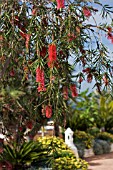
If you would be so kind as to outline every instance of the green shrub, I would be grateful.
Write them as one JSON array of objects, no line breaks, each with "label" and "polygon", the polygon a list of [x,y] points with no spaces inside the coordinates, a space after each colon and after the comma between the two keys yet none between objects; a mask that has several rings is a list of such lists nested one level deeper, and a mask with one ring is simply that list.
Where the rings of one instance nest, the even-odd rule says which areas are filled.
[{"label": "green shrub", "polygon": [[89,134],[84,131],[75,131],[74,136],[74,142],[75,144],[81,142],[85,145],[85,148],[89,149],[93,146],[93,142],[94,138],[93,136]]},{"label": "green shrub", "polygon": [[111,148],[109,142],[108,142],[104,140],[96,139],[93,146],[93,150],[96,156],[97,155],[104,154],[105,153],[109,153]]},{"label": "green shrub", "polygon": [[111,149],[111,145],[109,144],[110,143],[104,140],[98,140],[98,143],[102,146],[103,152],[104,153],[109,153]]},{"label": "green shrub", "polygon": [[92,128],[87,130],[88,133],[93,136],[97,136],[100,132],[100,129],[96,127],[94,127]]},{"label": "green shrub", "polygon": [[85,150],[85,146],[83,142],[80,142],[75,144],[77,148],[80,159],[81,158],[85,157],[84,156]]},{"label": "green shrub", "polygon": [[5,162],[9,162],[13,168],[14,169],[19,169],[24,168],[30,166],[32,162],[36,160],[37,161],[43,159],[44,155],[45,155],[46,158],[48,156],[46,152],[47,149],[43,149],[42,145],[40,143],[31,141],[30,142],[26,142],[22,144],[19,145],[19,146],[15,143],[14,142],[12,146],[7,144],[8,145],[4,145],[3,150],[3,151],[0,155],[0,161],[3,165],[7,163]]},{"label": "green shrub", "polygon": [[109,142],[113,143],[113,135],[107,132],[102,132],[98,134],[96,138],[99,139],[105,140]]},{"label": "green shrub", "polygon": [[93,151],[95,155],[99,155],[103,154],[103,149],[101,144],[96,141],[95,140],[93,147]]},{"label": "green shrub", "polygon": [[62,170],[69,170],[67,169],[74,170],[78,170],[76,169],[83,170],[87,170],[88,166],[88,163],[85,161],[79,158],[80,159],[76,159],[75,155],[74,154],[67,146],[64,142],[63,139],[56,137],[42,137],[44,138],[39,137],[37,140],[39,144],[40,142],[43,146],[43,148],[49,148],[50,152],[47,153],[52,157],[53,155],[53,159],[51,159],[51,163],[49,160],[49,167],[52,167],[53,170],[57,170],[55,169]]}]

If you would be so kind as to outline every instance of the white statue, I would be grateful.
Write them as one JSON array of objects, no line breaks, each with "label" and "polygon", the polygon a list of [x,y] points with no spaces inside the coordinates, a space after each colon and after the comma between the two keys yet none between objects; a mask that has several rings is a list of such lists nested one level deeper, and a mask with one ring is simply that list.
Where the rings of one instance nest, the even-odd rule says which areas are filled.
[{"label": "white statue", "polygon": [[73,131],[69,128],[67,128],[65,132],[65,142],[68,146],[71,150],[72,148],[72,150],[74,153],[77,159],[78,157],[79,159],[78,151],[76,147],[73,142]]}]

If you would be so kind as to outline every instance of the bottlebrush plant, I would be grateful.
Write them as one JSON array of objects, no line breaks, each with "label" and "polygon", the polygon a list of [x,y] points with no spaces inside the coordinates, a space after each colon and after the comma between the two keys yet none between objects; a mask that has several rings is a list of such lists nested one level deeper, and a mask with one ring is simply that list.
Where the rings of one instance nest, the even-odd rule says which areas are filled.
[{"label": "bottlebrush plant", "polygon": [[[112,17],[113,10],[111,6],[101,4],[100,1],[88,1],[74,0],[70,1],[66,0],[58,1],[60,0],[25,0],[14,0],[16,1],[9,0],[7,1],[2,1],[0,5],[1,12],[0,51],[0,113],[1,119],[8,132],[14,136],[22,136],[21,133],[27,129],[26,122],[32,122],[33,125],[31,129],[32,135],[40,125],[44,125],[49,118],[53,118],[58,124],[62,124],[63,120],[65,123],[65,117],[69,114],[67,101],[70,97],[75,98],[79,96],[78,85],[79,83],[81,86],[82,81],[86,79],[88,83],[95,81],[95,86],[101,94],[101,87],[103,86],[111,88],[112,86],[113,67],[111,64],[110,55],[109,51],[100,37],[105,36],[106,40],[113,44],[113,37],[112,22],[102,24],[96,23],[95,14],[99,15],[101,19],[108,16]],[[81,65],[82,70],[75,72],[75,65]],[[24,130],[21,132],[19,130],[20,126]],[[94,20],[94,25],[90,20]],[[44,111],[45,107],[47,111]]]}]

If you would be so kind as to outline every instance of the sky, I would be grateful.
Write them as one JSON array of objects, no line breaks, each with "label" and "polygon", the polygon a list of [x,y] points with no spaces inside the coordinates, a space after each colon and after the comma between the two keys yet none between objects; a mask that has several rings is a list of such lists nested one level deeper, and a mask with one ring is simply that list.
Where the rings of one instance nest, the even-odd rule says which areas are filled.
[{"label": "sky", "polygon": [[[89,89],[89,92],[91,92],[97,89],[95,87],[94,89],[95,82],[93,79],[92,83],[87,83],[85,80],[81,85],[81,91],[83,91],[87,89]],[[110,53],[110,57],[113,62],[113,45],[104,35],[102,38],[102,42],[107,46]],[[107,19],[101,19],[100,15],[99,17],[99,12],[97,12],[95,16],[94,16],[97,23],[105,23],[110,24],[111,22],[111,20],[109,16]],[[99,1],[103,4],[108,4],[108,5],[113,7],[113,0],[101,0]],[[91,23],[93,24],[94,22],[92,18],[90,17],[88,21],[86,22]],[[96,8],[100,9],[98,7],[98,6]]]}]

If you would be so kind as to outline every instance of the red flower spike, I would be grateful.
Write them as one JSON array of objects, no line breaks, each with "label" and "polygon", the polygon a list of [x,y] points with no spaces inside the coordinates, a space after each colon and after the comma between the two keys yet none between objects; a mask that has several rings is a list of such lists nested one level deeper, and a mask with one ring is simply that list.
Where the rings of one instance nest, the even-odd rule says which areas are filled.
[{"label": "red flower spike", "polygon": [[64,2],[65,4],[64,0],[56,0],[57,2],[57,10],[61,8],[64,8]]},{"label": "red flower spike", "polygon": [[87,76],[87,82],[90,83],[91,83],[93,78],[92,74],[89,73]]},{"label": "red flower spike", "polygon": [[87,7],[83,7],[83,12],[84,16],[89,17],[91,16],[91,12]]},{"label": "red flower spike", "polygon": [[25,44],[27,49],[29,48],[29,43],[31,35],[30,34],[26,34],[25,36],[26,40]]},{"label": "red flower spike", "polygon": [[47,64],[49,68],[53,68],[54,67],[54,63],[49,61],[48,62]]},{"label": "red flower spike", "polygon": [[49,55],[49,61],[51,62],[55,62],[57,58],[57,56],[56,45],[54,44],[50,44],[49,47],[48,51]]},{"label": "red flower spike", "polygon": [[35,16],[37,12],[37,9],[35,8],[33,9],[32,10],[32,15]]},{"label": "red flower spike", "polygon": [[44,79],[44,70],[39,67],[36,69],[36,82],[42,82],[42,79]]},{"label": "red flower spike", "polygon": [[68,98],[68,87],[64,86],[63,89],[63,96],[66,101]]},{"label": "red flower spike", "polygon": [[77,89],[75,84],[73,84],[70,86],[71,94],[72,92],[72,97],[77,97],[78,95]]},{"label": "red flower spike", "polygon": [[39,85],[37,88],[38,92],[42,92],[46,91],[45,85],[43,84]]},{"label": "red flower spike", "polygon": [[45,107],[45,109],[46,117],[49,118],[51,118],[52,114],[52,106],[48,105]]},{"label": "red flower spike", "polygon": [[36,82],[39,83],[38,89],[37,87],[38,92],[45,91],[46,91],[45,84],[44,71],[44,70],[39,67],[36,69]]}]

